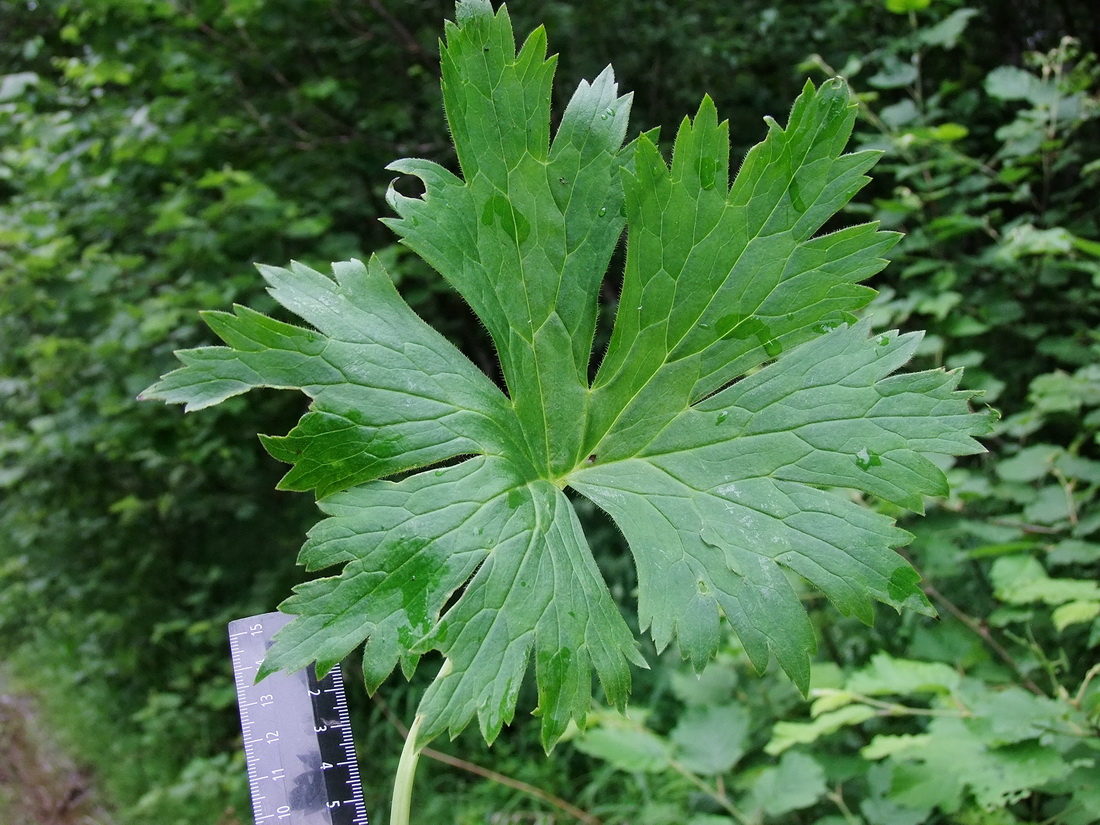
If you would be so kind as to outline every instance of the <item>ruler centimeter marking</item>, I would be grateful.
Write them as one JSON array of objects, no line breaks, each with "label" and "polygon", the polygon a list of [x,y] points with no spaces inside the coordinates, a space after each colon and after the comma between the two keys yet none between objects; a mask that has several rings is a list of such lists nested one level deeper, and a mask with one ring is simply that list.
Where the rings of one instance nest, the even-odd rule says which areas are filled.
[{"label": "ruler centimeter marking", "polygon": [[292,617],[276,612],[236,620],[229,624],[230,645],[255,825],[368,825],[343,682],[339,668],[335,668],[323,679],[317,680],[312,666],[293,674],[275,672],[256,685],[255,676],[276,631],[290,622]]}]

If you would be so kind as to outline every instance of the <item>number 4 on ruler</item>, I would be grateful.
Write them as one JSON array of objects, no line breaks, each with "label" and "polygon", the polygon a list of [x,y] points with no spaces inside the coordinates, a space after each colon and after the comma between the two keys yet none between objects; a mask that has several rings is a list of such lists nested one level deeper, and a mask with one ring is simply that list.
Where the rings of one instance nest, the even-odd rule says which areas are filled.
[{"label": "number 4 on ruler", "polygon": [[257,685],[254,678],[275,633],[292,618],[282,613],[269,613],[230,622],[229,635],[250,788],[256,825],[368,825],[341,674],[337,667],[321,680],[316,679],[312,667],[293,674],[274,672]]}]

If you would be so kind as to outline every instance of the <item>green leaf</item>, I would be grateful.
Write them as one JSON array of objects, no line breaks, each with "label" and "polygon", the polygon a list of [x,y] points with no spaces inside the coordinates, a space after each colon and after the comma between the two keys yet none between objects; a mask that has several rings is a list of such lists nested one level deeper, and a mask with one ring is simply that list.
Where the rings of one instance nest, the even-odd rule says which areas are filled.
[{"label": "green leaf", "polygon": [[926,734],[901,734],[899,735],[878,735],[873,738],[870,744],[860,749],[860,755],[866,760],[877,760],[890,756],[901,755],[913,751],[918,751],[928,746],[930,737]]},{"label": "green leaf", "polygon": [[972,733],[961,719],[937,717],[930,723],[927,737],[910,737],[907,748],[896,748],[890,757],[900,762],[895,768],[892,801],[912,807],[939,805],[948,814],[957,808],[963,789],[969,790],[980,805],[990,809],[1005,807],[1031,795],[1033,789],[1066,776],[1074,767],[1057,750],[1033,740],[994,749]]},{"label": "green leaf", "polygon": [[996,469],[998,476],[1005,481],[1013,481],[1026,482],[1035,481],[1043,477],[1052,470],[1054,459],[1064,452],[1062,448],[1056,445],[1038,444],[1023,449],[1013,456],[998,463]]},{"label": "green leaf", "polygon": [[1011,66],[1001,66],[988,73],[985,82],[985,88],[988,94],[1002,100],[1024,100],[1036,105],[1052,102],[1057,93],[1038,77],[1022,69]]},{"label": "green leaf", "polygon": [[866,323],[834,330],[737,383],[681,412],[635,457],[578,469],[571,484],[610,513],[629,540],[639,570],[639,616],[662,648],[675,634],[684,653],[701,668],[718,643],[717,605],[726,613],[757,669],[767,665],[769,650],[800,685],[807,682],[813,631],[781,568],[795,571],[822,589],[843,612],[871,621],[871,599],[929,610],[910,567],[888,549],[909,539],[887,519],[814,485],[846,485],[913,509],[921,509],[920,493],[932,495],[946,491],[940,470],[915,450],[964,449],[948,443],[966,435],[950,426],[928,428],[932,413],[955,396],[953,377],[943,373],[886,376],[910,357],[918,337],[886,335],[868,339]]},{"label": "green leaf", "polygon": [[1063,453],[1055,458],[1054,463],[1055,468],[1067,478],[1081,481],[1091,484],[1100,483],[1100,462],[1063,452]]},{"label": "green leaf", "polygon": [[713,706],[689,708],[680,719],[670,735],[676,760],[690,771],[704,775],[717,775],[730,770],[746,752],[751,719],[749,713],[744,707],[737,705],[711,705]]},{"label": "green leaf", "polygon": [[[199,410],[259,386],[302,390],[311,408],[289,434],[262,439],[273,456],[292,465],[281,487],[315,491],[327,518],[312,530],[299,560],[310,571],[340,566],[339,574],[302,584],[282,608],[298,617],[278,635],[262,669],[328,668],[361,644],[367,686],[374,691],[399,663],[408,675],[424,653],[442,653],[445,665],[422,699],[424,739],[477,722],[489,741],[511,720],[529,662],[533,662],[544,744],[549,747],[590,708],[593,669],[609,702],[621,709],[630,693],[629,663],[645,664],[599,572],[565,489],[587,496],[611,516],[628,539],[638,569],[640,621],[661,650],[674,641],[698,670],[718,651],[724,614],[758,670],[773,656],[805,692],[815,638],[791,576],[816,584],[843,613],[871,622],[874,601],[931,613],[912,567],[894,552],[910,535],[837,488],[847,488],[917,512],[948,486],[932,456],[976,453],[989,416],[971,414],[955,372],[895,373],[914,355],[920,335],[876,334],[852,315],[874,296],[860,282],[879,271],[898,236],[868,224],[821,234],[822,228],[866,183],[876,152],[844,154],[856,108],[839,79],[804,87],[784,129],[774,119],[729,186],[729,131],[709,98],[679,127],[670,168],[649,133],[624,146],[631,96],[619,94],[610,68],[578,87],[553,135],[549,124],[553,59],[540,28],[517,51],[508,14],[483,0],[462,0],[441,56],[445,110],[460,167],[458,174],[429,161],[405,158],[389,167],[424,183],[419,198],[390,189],[391,229],[460,293],[487,328],[499,356],[503,391],[409,309],[377,258],[334,264],[334,279],[302,265],[259,268],[275,300],[305,323],[290,325],[243,307],[204,316],[226,345],[182,351],[182,365],[143,394]],[[601,283],[625,226],[626,267],[611,341],[591,384],[588,378]]]},{"label": "green leaf", "polygon": [[801,753],[791,752],[783,755],[777,766],[767,768],[759,773],[751,789],[751,801],[754,806],[769,816],[777,816],[808,807],[822,797],[827,790],[824,769],[813,757]]},{"label": "green leaf", "polygon": [[777,755],[798,744],[811,744],[821,737],[835,732],[844,727],[860,724],[874,717],[879,713],[876,709],[864,704],[851,704],[834,711],[822,713],[809,723],[793,722],[777,722],[773,729],[772,736],[764,751],[772,755]]},{"label": "green leaf", "polygon": [[1046,556],[1047,564],[1054,565],[1092,564],[1100,560],[1100,544],[1074,539],[1065,539],[1054,545],[1052,550]]},{"label": "green leaf", "polygon": [[926,805],[920,809],[895,804],[891,799],[883,797],[882,793],[889,790],[892,770],[891,765],[872,765],[868,773],[869,777],[877,774],[883,777],[878,784],[886,787],[881,790],[876,789],[875,795],[863,801],[860,805],[860,810],[863,820],[874,825],[920,825],[928,820],[933,805]]},{"label": "green leaf", "polygon": [[1070,500],[1067,496],[1066,489],[1059,484],[1051,484],[1039,490],[1033,499],[1024,508],[1023,515],[1025,520],[1031,523],[1050,525],[1066,521],[1071,517]]},{"label": "green leaf", "polygon": [[1060,817],[1066,825],[1091,825],[1100,820],[1100,788],[1094,780],[1095,765],[1090,765],[1083,767],[1079,767],[1075,773],[1069,777],[1068,781],[1074,789],[1072,800],[1065,810],[1061,812]]},{"label": "green leaf", "polygon": [[1055,609],[1052,613],[1052,622],[1059,632],[1072,625],[1091,621],[1100,615],[1100,601],[1086,601],[1082,600],[1069,602]]},{"label": "green leaf", "polygon": [[941,46],[949,50],[956,46],[959,38],[967,27],[971,18],[979,15],[979,11],[972,8],[961,8],[956,10],[939,22],[931,26],[919,30],[917,34],[919,40],[923,43],[933,46]]},{"label": "green leaf", "polygon": [[998,691],[989,690],[983,685],[972,690],[973,696],[964,694],[964,701],[975,715],[966,721],[967,727],[986,744],[992,746],[1001,746],[1039,738],[1054,731],[1067,729],[1063,719],[1071,711],[1067,705],[1029,692],[1017,687],[1011,687]]},{"label": "green leaf", "polygon": [[1100,365],[1091,364],[1070,375],[1060,370],[1038,376],[1032,380],[1029,391],[1029,401],[1036,405],[1040,412],[1052,413],[1065,412],[1076,413],[1083,407],[1100,405]]},{"label": "green leaf", "polygon": [[702,672],[685,672],[678,669],[671,675],[671,689],[674,695],[687,706],[694,707],[726,704],[734,694],[739,678],[734,664],[729,661],[719,660],[710,663]]},{"label": "green leaf", "polygon": [[1047,229],[1040,229],[1031,224],[1021,224],[1010,229],[1003,238],[996,253],[997,257],[1009,263],[1028,256],[1066,256],[1072,251],[1074,244],[1074,236],[1062,227],[1055,227]]},{"label": "green leaf", "polygon": [[19,99],[31,88],[37,85],[40,79],[38,75],[33,72],[18,72],[0,76],[0,102],[6,102]]},{"label": "green leaf", "polygon": [[1100,601],[1100,585],[1093,581],[1049,577],[1041,563],[1030,556],[1013,556],[999,559],[993,565],[990,572],[996,597],[1009,604],[1024,604],[1042,602],[1051,605],[1058,605],[1076,601]]},{"label": "green leaf", "polygon": [[628,719],[611,714],[600,714],[601,724],[587,731],[574,741],[575,746],[584,753],[607,762],[620,770],[631,772],[660,772],[668,768],[672,758],[672,749],[667,741],[655,733]]},{"label": "green leaf", "polygon": [[904,62],[894,56],[890,56],[883,61],[883,67],[868,79],[868,83],[877,88],[891,89],[909,86],[917,82],[919,78],[918,68],[909,62]]},{"label": "green leaf", "polygon": [[240,305],[233,314],[207,311],[202,317],[227,345],[178,352],[185,367],[166,376],[145,395],[185,405],[187,410],[202,409],[257,387],[298,388],[314,399],[309,412],[288,436],[263,439],[274,457],[295,465],[279,485],[289,490],[316,490],[319,496],[369,480],[474,452],[516,452],[517,437],[507,401],[486,377],[439,334],[418,318],[400,297],[376,258],[366,267],[357,261],[334,264],[336,282],[302,265],[293,263],[290,269],[259,267],[274,297],[318,331],[281,323]]},{"label": "green leaf", "polygon": [[844,686],[849,690],[868,696],[891,695],[907,695],[915,693],[930,693],[945,694],[950,693],[958,687],[961,677],[954,668],[940,662],[924,662],[893,658],[885,653],[877,653],[869,665],[851,676]]}]

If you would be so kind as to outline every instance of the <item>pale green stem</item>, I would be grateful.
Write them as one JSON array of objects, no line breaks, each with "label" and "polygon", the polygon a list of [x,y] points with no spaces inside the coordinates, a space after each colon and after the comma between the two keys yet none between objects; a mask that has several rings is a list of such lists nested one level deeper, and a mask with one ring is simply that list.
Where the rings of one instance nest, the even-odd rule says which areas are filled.
[{"label": "pale green stem", "polygon": [[882,710],[893,716],[899,716],[906,715],[963,718],[968,718],[973,716],[972,712],[964,707],[957,710],[913,707],[897,703],[887,702],[857,693],[851,693],[852,698],[859,702]]},{"label": "pale green stem", "polygon": [[1092,679],[1100,674],[1100,663],[1090,668],[1081,684],[1079,689],[1073,701],[1074,705],[1079,708],[1086,695],[1087,689]]},{"label": "pale green stem", "polygon": [[[418,713],[409,729],[401,754],[395,779],[391,807],[390,825],[410,825],[411,799],[417,765],[421,752],[428,742],[418,742],[420,730],[425,718],[423,714]],[[445,659],[436,677],[436,682],[452,672],[451,659]]]},{"label": "pale green stem", "polygon": [[848,825],[858,825],[862,821],[854,815],[844,799],[839,784],[834,792],[828,792],[824,795],[837,805]]},{"label": "pale green stem", "polygon": [[1076,482],[1067,478],[1063,473],[1056,468],[1051,471],[1062,488],[1067,502],[1068,517],[1070,524],[1076,526],[1078,523],[1078,515],[1074,495]]},{"label": "pale green stem", "polygon": [[418,734],[424,719],[423,715],[418,714],[409,730],[401,754],[394,784],[390,820],[391,825],[410,825],[411,800],[416,768],[421,749],[417,744]]}]

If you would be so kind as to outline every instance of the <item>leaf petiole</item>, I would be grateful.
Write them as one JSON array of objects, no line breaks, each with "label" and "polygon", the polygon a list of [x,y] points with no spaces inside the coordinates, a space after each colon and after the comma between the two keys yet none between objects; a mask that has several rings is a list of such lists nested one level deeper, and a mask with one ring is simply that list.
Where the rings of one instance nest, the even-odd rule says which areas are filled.
[{"label": "leaf petiole", "polygon": [[391,805],[390,825],[410,825],[411,799],[417,763],[422,749],[417,743],[421,726],[425,718],[422,714],[418,714],[408,732],[401,754],[395,779]]}]

